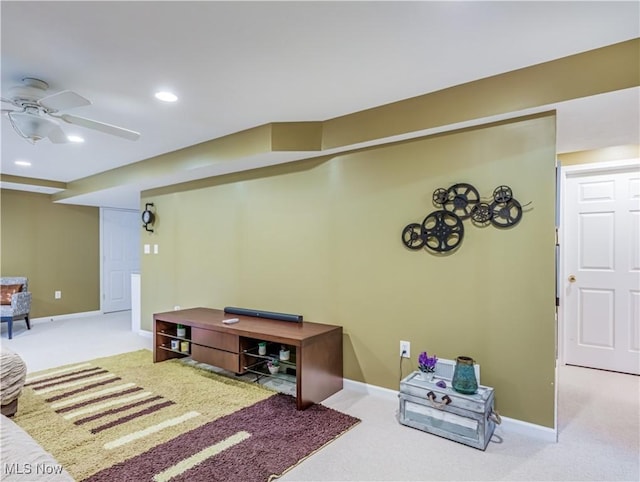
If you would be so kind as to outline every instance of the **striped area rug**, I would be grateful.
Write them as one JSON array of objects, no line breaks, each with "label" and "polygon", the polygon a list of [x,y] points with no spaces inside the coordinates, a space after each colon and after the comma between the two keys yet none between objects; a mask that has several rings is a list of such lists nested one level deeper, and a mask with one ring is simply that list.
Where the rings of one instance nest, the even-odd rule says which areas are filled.
[{"label": "striped area rug", "polygon": [[225,377],[172,360],[154,364],[150,350],[133,352],[53,369],[28,375],[14,420],[55,457],[76,480],[101,481],[267,481],[280,475],[357,423],[357,419],[320,405],[315,405],[304,411],[296,411],[294,397],[272,392],[258,385]]}]

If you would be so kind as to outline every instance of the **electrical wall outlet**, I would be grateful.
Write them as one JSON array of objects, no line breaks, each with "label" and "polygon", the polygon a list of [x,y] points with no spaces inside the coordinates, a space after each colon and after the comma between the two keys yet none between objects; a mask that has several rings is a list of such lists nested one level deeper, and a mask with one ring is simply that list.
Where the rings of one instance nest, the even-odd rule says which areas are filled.
[{"label": "electrical wall outlet", "polygon": [[400,341],[400,356],[406,358],[410,358],[410,342],[406,341]]},{"label": "electrical wall outlet", "polygon": [[61,299],[61,291],[55,291],[54,294],[54,298],[57,299]]}]

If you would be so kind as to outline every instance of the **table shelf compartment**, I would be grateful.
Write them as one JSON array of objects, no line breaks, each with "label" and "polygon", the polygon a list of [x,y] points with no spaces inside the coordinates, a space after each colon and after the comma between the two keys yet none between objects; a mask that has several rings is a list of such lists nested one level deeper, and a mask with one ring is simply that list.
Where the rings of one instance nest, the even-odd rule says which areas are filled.
[{"label": "table shelf compartment", "polygon": [[249,373],[254,374],[258,376],[257,381],[261,378],[270,378],[284,381],[289,383],[295,386],[296,382],[296,378],[295,369],[293,369],[294,373],[286,373],[278,372],[273,374],[269,372],[267,367],[265,363],[258,363],[244,368],[245,373]]},{"label": "table shelf compartment", "polygon": [[191,341],[191,327],[183,325],[185,329],[185,336],[178,336],[177,332],[179,323],[165,322],[163,321],[158,323],[155,329],[156,334],[187,341]]},{"label": "table shelf compartment", "polygon": [[163,332],[158,332],[158,335],[166,337],[172,339],[176,339],[182,341],[186,341],[190,342],[193,341],[189,338],[185,337],[180,337],[176,335],[173,335],[169,333]]},{"label": "table shelf compartment", "polygon": [[191,355],[192,354],[188,351],[184,351],[172,349],[170,346],[168,346],[161,345],[157,347],[162,350],[182,355],[186,357]]},{"label": "table shelf compartment", "polygon": [[281,365],[289,366],[294,367],[296,366],[295,354],[291,353],[289,360],[283,360],[279,359],[279,353],[268,353],[265,355],[259,355],[256,348],[255,352],[251,350],[243,350],[243,354],[253,358],[262,360],[267,361],[271,359],[277,359]]}]

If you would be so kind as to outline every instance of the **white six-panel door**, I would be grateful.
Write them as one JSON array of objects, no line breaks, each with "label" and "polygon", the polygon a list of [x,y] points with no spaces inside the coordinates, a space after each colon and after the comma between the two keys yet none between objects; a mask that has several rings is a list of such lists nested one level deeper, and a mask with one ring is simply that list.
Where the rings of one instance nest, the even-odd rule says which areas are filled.
[{"label": "white six-panel door", "polygon": [[640,164],[634,163],[622,170],[587,172],[567,173],[564,196],[564,235],[563,246],[565,263],[560,284],[564,293],[565,363],[636,374],[640,373]]},{"label": "white six-panel door", "polygon": [[106,313],[131,309],[131,274],[140,270],[140,240],[141,224],[139,212],[133,211],[105,208],[101,210],[102,216],[102,254],[103,258],[102,271],[102,290],[103,294],[102,305],[102,311]]}]

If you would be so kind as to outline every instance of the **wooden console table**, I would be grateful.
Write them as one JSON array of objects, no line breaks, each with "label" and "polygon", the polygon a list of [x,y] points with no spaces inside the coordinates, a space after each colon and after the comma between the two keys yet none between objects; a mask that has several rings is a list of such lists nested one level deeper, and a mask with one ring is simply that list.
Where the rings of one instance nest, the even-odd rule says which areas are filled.
[{"label": "wooden console table", "polygon": [[[287,322],[255,317],[228,314],[221,310],[206,308],[194,308],[154,314],[154,340],[153,351],[154,363],[169,359],[189,356],[196,361],[209,364],[239,374],[250,372],[262,376],[269,376],[265,363],[281,345],[287,345],[291,353],[289,361],[281,364],[288,367],[287,372],[295,375],[297,409],[301,410],[330,396],[343,388],[343,370],[342,327],[312,322]],[[271,348],[267,355],[258,355],[258,342],[267,342]],[[226,325],[221,320],[238,317],[240,322]],[[176,329],[179,324],[185,327],[185,335],[179,336]]]}]

